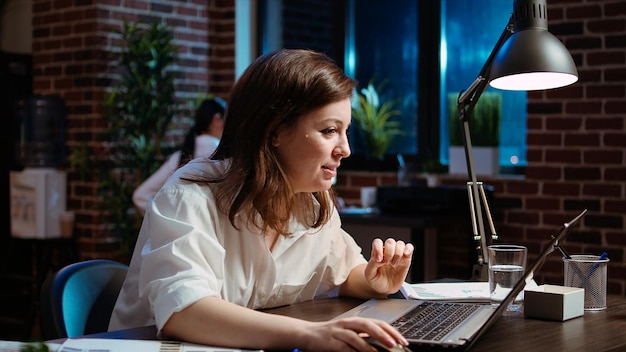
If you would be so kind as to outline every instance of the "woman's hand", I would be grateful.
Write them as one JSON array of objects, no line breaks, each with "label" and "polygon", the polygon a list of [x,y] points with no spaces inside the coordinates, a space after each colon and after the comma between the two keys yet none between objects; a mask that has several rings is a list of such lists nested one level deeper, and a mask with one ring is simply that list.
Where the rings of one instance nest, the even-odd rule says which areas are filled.
[{"label": "woman's hand", "polygon": [[384,321],[359,317],[352,317],[320,322],[312,322],[281,315],[254,310],[231,303],[214,296],[208,296],[171,316],[162,329],[162,336],[199,344],[237,348],[275,350],[292,350],[297,348],[306,352],[317,351],[375,351],[363,337],[370,337],[389,347],[408,344],[405,338],[394,328]]},{"label": "woman's hand", "polygon": [[380,342],[389,347],[395,346],[399,344],[407,346],[409,342],[395,329],[388,324],[380,320],[354,317],[323,322],[313,323],[313,329],[306,329],[310,332],[305,340],[309,341],[299,348],[305,351],[365,351],[370,352],[375,350],[363,337],[369,337]]},{"label": "woman's hand", "polygon": [[402,241],[397,241],[391,238],[387,239],[384,243],[378,238],[373,241],[372,246],[371,257],[366,267],[364,272],[366,280],[373,290],[382,294],[392,294],[398,291],[404,282],[411,264],[414,248],[412,244],[406,244]]}]

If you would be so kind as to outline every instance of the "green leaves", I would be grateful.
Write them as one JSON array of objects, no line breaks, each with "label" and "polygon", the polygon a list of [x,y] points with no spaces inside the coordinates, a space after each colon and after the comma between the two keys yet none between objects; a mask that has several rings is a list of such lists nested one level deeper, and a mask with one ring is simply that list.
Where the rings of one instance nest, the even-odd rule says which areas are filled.
[{"label": "green leaves", "polygon": [[[491,147],[495,147],[499,146],[502,94],[497,92],[485,92],[479,98],[468,121],[470,128],[470,135],[473,146]],[[463,140],[457,104],[457,94],[449,93],[447,97],[448,102],[450,145],[455,146],[459,146],[463,145]]]},{"label": "green leaves", "polygon": [[177,74],[173,69],[177,56],[177,50],[173,43],[173,34],[166,25],[159,23],[146,24],[125,22],[122,31],[118,33],[124,43],[118,53],[115,68],[118,75],[116,83],[104,98],[105,113],[104,118],[107,124],[108,153],[99,159],[101,203],[106,220],[111,232],[121,238],[123,251],[132,250],[141,220],[135,211],[132,201],[132,194],[135,188],[156,170],[171,151],[164,137],[174,116],[179,113],[175,93],[174,80]]},{"label": "green leaves", "polygon": [[36,342],[28,343],[24,343],[22,347],[20,348],[20,352],[48,352],[49,350],[48,346],[44,343],[40,341]]},{"label": "green leaves", "polygon": [[401,128],[401,123],[398,121],[390,120],[395,116],[400,115],[400,111],[395,109],[396,101],[392,100],[383,101],[380,96],[379,92],[385,84],[383,83],[377,88],[371,80],[367,87],[362,89],[354,94],[352,100],[352,115],[355,120],[364,144],[370,156],[380,159],[384,156],[394,137],[404,133]]},{"label": "green leaves", "polygon": [[176,60],[176,47],[172,44],[173,35],[165,25],[160,23],[153,23],[148,26],[142,26],[138,23],[125,23],[123,30],[120,34],[127,47],[119,53],[118,64],[120,70],[119,83],[113,88],[105,102],[107,110],[106,118],[116,132],[115,136],[122,142],[125,136],[138,136],[150,131],[152,135],[153,142],[159,144],[176,112],[174,99],[175,91],[174,80],[176,74],[171,69]]}]

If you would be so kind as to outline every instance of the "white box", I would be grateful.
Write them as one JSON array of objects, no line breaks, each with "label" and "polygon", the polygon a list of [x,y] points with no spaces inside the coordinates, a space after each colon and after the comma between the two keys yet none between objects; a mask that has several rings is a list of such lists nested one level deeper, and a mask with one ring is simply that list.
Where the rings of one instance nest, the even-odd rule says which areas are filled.
[{"label": "white box", "polygon": [[59,217],[66,209],[66,173],[52,168],[27,168],[22,171],[10,171],[11,222],[11,236],[19,238],[55,238],[61,236]]},{"label": "white box", "polygon": [[550,320],[563,321],[578,317],[584,315],[584,289],[554,285],[543,285],[524,290],[524,315],[531,318],[537,318]]}]

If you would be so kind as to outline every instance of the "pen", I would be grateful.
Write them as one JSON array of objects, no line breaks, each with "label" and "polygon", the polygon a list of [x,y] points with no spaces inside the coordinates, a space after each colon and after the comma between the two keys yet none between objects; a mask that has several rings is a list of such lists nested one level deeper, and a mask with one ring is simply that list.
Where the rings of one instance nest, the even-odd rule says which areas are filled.
[{"label": "pen", "polygon": [[[592,274],[596,271],[599,266],[601,261],[602,261],[608,257],[608,254],[605,252],[603,252],[591,268],[584,279],[582,281],[579,287],[583,288],[588,289],[587,285],[587,281],[591,278]],[[601,302],[601,297],[598,296],[598,292],[595,291],[597,290],[591,290],[590,292],[595,301],[599,303]]]},{"label": "pen", "polygon": [[[585,281],[587,281],[592,275],[599,266],[601,261],[602,261],[608,257],[608,256],[607,252],[603,252],[598,259],[598,261],[592,266],[587,275],[585,278]],[[584,286],[584,282],[583,285],[581,286]]]}]

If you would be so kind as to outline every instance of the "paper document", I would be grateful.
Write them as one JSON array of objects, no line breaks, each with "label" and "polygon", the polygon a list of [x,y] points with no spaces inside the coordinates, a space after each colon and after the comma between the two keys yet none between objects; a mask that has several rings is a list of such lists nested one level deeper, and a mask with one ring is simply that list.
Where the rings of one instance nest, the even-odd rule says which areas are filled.
[{"label": "paper document", "polygon": [[76,339],[67,339],[56,352],[90,352],[94,351],[103,352],[126,352],[131,351],[154,352],[245,352],[253,350],[246,350],[207,346],[175,341],[141,340],[103,339],[78,338]]},{"label": "paper document", "polygon": [[489,302],[490,295],[488,282],[453,282],[451,283],[430,283],[410,284],[406,283],[401,287],[401,292],[405,298],[410,299],[437,301],[477,302]]}]

